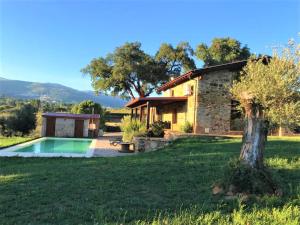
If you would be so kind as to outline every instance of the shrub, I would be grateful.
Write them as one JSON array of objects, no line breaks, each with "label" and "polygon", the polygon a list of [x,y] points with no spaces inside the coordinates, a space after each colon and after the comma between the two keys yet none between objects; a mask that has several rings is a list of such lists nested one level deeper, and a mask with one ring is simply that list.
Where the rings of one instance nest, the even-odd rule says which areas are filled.
[{"label": "shrub", "polygon": [[235,158],[229,161],[228,166],[224,170],[224,176],[223,181],[221,181],[222,186],[226,189],[230,186],[234,187],[236,193],[258,194],[257,195],[268,193],[269,194],[273,194],[280,190],[281,191],[277,184],[278,183],[271,174],[271,172],[266,167],[259,169],[254,169],[244,164],[239,160]]},{"label": "shrub", "polygon": [[131,119],[131,117],[130,116],[126,116],[122,119],[121,124],[121,129],[123,132],[123,136],[122,140],[125,142],[132,142],[133,137],[136,136],[141,136],[146,135],[147,128],[145,123],[135,119]]},{"label": "shrub", "polygon": [[72,113],[79,114],[83,114],[81,113],[88,114],[100,114],[100,119],[99,123],[100,129],[105,129],[105,125],[106,117],[108,113],[101,105],[97,103],[90,100],[86,100],[74,105],[73,106],[71,110]]},{"label": "shrub", "polygon": [[21,136],[28,135],[31,131],[35,129],[36,125],[36,120],[35,116],[36,110],[32,105],[29,104],[25,104],[18,107],[11,112],[8,116],[0,118],[0,134],[4,136]]},{"label": "shrub", "polygon": [[193,131],[193,127],[191,123],[187,121],[181,126],[181,131],[187,133],[192,133]]},{"label": "shrub", "polygon": [[147,136],[152,137],[164,137],[164,130],[167,125],[167,122],[159,121],[154,121],[156,122],[152,123],[150,128],[147,134]]}]

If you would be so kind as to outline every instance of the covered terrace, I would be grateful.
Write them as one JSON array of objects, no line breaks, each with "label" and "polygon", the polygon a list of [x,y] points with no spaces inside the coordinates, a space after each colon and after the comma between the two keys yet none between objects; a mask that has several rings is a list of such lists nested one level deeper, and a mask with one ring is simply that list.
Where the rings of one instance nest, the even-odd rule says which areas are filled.
[{"label": "covered terrace", "polygon": [[146,120],[147,129],[148,127],[149,129],[150,122],[154,122],[157,111],[161,107],[165,105],[166,105],[179,102],[186,102],[188,98],[187,96],[183,96],[181,97],[143,97],[134,99],[129,102],[125,105],[126,107],[131,108],[131,118],[135,118],[135,119],[139,118],[140,121],[145,120]]}]

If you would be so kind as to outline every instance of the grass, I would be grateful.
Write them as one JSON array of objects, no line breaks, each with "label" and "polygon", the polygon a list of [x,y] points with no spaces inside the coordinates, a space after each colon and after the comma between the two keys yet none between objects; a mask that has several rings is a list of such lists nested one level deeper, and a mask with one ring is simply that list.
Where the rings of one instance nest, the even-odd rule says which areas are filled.
[{"label": "grass", "polygon": [[55,158],[0,158],[0,224],[127,224],[244,224],[299,224],[300,216],[300,138],[271,138],[266,147],[265,155],[267,164],[271,167],[273,174],[281,185],[284,192],[284,197],[266,196],[258,199],[254,198],[246,206],[239,200],[227,200],[222,197],[211,195],[211,185],[223,176],[224,168],[230,158],[238,156],[241,142],[238,138],[222,140],[212,142],[208,139],[198,138],[181,139],[161,151],[116,158],[91,158],[87,159]]},{"label": "grass", "polygon": [[6,137],[0,136],[0,148],[1,148],[12,145],[24,142],[33,139],[30,137]]}]

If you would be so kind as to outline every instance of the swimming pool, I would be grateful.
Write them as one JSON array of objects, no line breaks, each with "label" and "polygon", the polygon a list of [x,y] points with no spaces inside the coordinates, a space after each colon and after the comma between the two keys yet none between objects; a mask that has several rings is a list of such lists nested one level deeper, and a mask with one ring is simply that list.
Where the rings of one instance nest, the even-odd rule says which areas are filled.
[{"label": "swimming pool", "polygon": [[16,156],[31,157],[35,156],[56,157],[89,157],[93,155],[92,139],[66,138],[50,138],[41,138],[36,140],[10,147],[0,151],[0,156]]}]

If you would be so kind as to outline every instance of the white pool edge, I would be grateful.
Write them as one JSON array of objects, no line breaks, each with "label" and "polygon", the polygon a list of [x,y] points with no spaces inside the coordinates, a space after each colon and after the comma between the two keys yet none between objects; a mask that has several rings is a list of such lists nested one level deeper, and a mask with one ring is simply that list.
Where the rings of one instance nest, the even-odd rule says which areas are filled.
[{"label": "white pool edge", "polygon": [[42,137],[37,139],[19,144],[9,147],[1,149],[0,152],[0,157],[65,157],[84,158],[88,158],[93,157],[95,149],[96,139],[91,139],[92,141],[86,153],[85,154],[75,153],[40,153],[20,152],[16,152],[19,148],[28,146],[37,142],[47,139],[55,139],[76,140],[86,140],[88,139],[78,138],[64,138],[46,137]]}]

